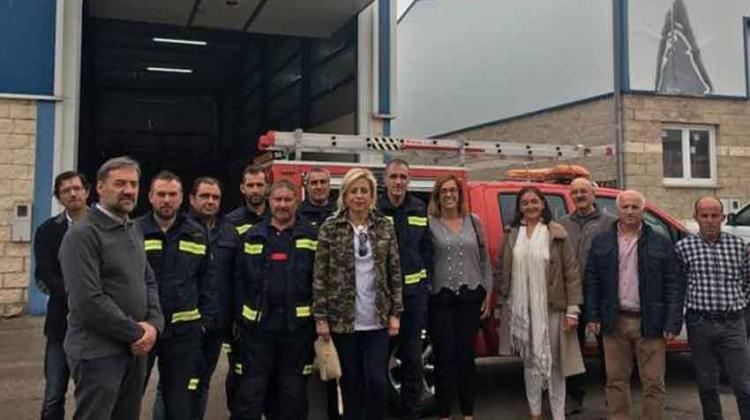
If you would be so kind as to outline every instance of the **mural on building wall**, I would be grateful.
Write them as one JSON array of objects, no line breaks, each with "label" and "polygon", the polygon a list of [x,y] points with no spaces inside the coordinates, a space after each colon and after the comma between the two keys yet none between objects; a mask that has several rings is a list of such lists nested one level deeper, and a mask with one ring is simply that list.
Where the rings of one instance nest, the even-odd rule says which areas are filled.
[{"label": "mural on building wall", "polygon": [[713,88],[708,74],[702,61],[700,51],[693,32],[685,5],[682,0],[675,0],[671,8],[666,14],[657,56],[657,63],[655,89],[658,93],[677,94],[689,94],[704,95],[713,93]]},{"label": "mural on building wall", "polygon": [[750,15],[750,0],[725,0],[717,1],[695,0],[627,0],[626,5],[627,24],[628,86],[633,91],[657,92],[663,94],[716,95],[742,97],[747,95],[746,69],[747,63],[746,38],[750,37],[748,22]]}]

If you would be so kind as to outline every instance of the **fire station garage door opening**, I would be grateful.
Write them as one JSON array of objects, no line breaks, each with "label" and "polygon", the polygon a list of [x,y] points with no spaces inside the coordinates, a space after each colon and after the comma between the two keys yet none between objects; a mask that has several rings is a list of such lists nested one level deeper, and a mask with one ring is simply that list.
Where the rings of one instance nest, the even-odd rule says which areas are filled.
[{"label": "fire station garage door opening", "polygon": [[140,2],[125,0],[97,0],[84,3],[78,161],[80,170],[93,179],[97,168],[106,159],[121,155],[130,155],[141,163],[143,174],[138,213],[143,212],[148,206],[146,198],[148,181],[158,170],[167,169],[181,175],[186,191],[196,177],[207,175],[218,178],[226,185],[223,212],[241,203],[238,188],[241,169],[257,155],[256,143],[259,135],[269,130],[292,130],[299,128],[309,131],[356,134],[357,82],[357,15],[371,0],[268,1],[264,0],[167,0]]}]

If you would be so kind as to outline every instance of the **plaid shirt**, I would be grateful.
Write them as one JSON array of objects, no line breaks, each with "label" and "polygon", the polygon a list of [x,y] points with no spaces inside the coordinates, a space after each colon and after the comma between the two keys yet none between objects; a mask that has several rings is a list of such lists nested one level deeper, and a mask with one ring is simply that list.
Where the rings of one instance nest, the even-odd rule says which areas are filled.
[{"label": "plaid shirt", "polygon": [[706,242],[700,235],[691,235],[679,241],[676,246],[677,255],[687,279],[686,308],[698,311],[721,312],[729,312],[742,310],[746,306],[750,289],[750,266],[748,253],[749,249],[739,237],[722,232],[717,242],[713,243]]}]

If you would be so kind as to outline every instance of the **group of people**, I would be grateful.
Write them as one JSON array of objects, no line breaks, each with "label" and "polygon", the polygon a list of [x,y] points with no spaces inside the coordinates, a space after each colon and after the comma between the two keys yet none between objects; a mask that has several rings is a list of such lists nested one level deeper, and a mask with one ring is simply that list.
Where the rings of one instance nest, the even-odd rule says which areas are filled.
[{"label": "group of people", "polygon": [[378,196],[378,182],[370,170],[354,167],[344,176],[336,203],[331,198],[330,172],[317,166],[304,175],[305,201],[298,185],[282,178],[273,182],[262,168],[250,165],[243,171],[240,189],[245,203],[221,218],[222,185],[213,177],[196,178],[189,193],[189,212],[182,213],[183,185],[178,175],[164,170],[150,180],[148,197],[152,210],[135,220],[129,216],[136,206],[141,176],[138,162],[121,156],[103,163],[96,175],[97,204],[87,206],[90,186],[82,174],[71,171],[56,176],[53,193],[65,210],[40,226],[35,235],[36,277],[39,287],[50,294],[46,326],[44,419],[64,419],[64,398],[70,376],[75,381],[76,419],[139,419],[142,396],[154,363],[160,369],[154,419],[203,419],[210,381],[222,350],[227,354],[226,403],[232,419],[303,419],[308,417],[307,378],[313,371],[314,339],[334,342],[342,369],[342,379],[328,383],[328,414],[331,419],[385,419],[389,355],[393,342],[402,363],[399,415],[410,420],[422,415],[422,331],[426,324],[434,349],[436,401],[439,418],[447,420],[456,401],[463,419],[474,418],[475,339],[482,319],[491,316],[493,289],[510,334],[502,338],[524,362],[524,380],[531,419],[541,419],[543,390],[548,391],[552,415],[555,420],[581,408],[585,381],[582,351],[587,329],[598,337],[605,367],[607,409],[612,419],[629,418],[630,376],[635,355],[644,392],[643,418],[660,419],[664,414],[665,342],[681,331],[684,307],[705,418],[721,418],[718,390],[719,363],[724,361],[743,418],[750,418],[750,360],[743,316],[750,287],[748,252],[741,240],[720,231],[723,208],[714,197],[703,197],[694,204],[700,231],[675,245],[643,223],[645,199],[638,191],[626,190],[617,197],[618,218],[595,206],[594,184],[582,178],[569,185],[576,210],[555,223],[541,191],[531,184],[517,193],[515,219],[507,222],[494,275],[481,220],[468,211],[462,179],[451,174],[438,178],[426,204],[409,192],[409,163],[395,158],[386,165],[383,177],[384,192]]}]

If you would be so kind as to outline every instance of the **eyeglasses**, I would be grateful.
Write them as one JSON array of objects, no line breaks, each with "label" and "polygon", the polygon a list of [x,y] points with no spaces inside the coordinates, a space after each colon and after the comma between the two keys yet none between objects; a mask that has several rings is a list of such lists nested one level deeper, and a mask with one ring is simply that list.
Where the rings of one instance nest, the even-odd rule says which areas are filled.
[{"label": "eyeglasses", "polygon": [[442,195],[454,195],[458,194],[459,190],[456,188],[443,188],[439,190]]},{"label": "eyeglasses", "polygon": [[365,257],[368,253],[367,245],[368,239],[367,233],[363,231],[358,233],[358,242],[359,240],[358,248],[358,252],[360,257]]}]

